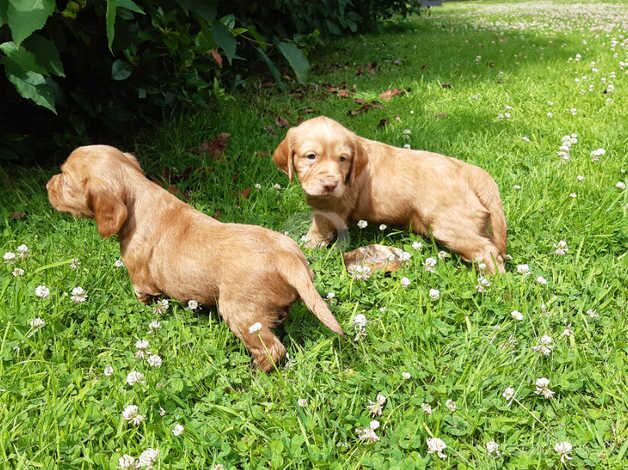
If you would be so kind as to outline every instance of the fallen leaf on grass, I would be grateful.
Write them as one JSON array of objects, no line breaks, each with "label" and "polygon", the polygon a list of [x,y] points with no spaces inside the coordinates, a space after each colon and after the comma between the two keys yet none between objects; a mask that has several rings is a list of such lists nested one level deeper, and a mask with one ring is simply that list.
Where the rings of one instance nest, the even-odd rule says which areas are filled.
[{"label": "fallen leaf on grass", "polygon": [[444,112],[438,112],[434,114],[435,117],[439,119],[443,119],[447,117],[448,117],[448,113]]},{"label": "fallen leaf on grass", "polygon": [[367,272],[369,273],[368,278],[374,271],[393,272],[399,269],[404,262],[404,254],[403,250],[393,247],[375,244],[358,248],[343,254],[345,266],[348,272],[365,272],[364,268],[368,268]]},{"label": "fallen leaf on grass", "polygon": [[375,74],[378,70],[379,66],[376,62],[372,62],[372,63],[363,64],[358,66],[356,73],[357,77],[366,73]]},{"label": "fallen leaf on grass", "polygon": [[245,199],[247,199],[249,196],[251,192],[251,188],[249,187],[248,187],[244,189],[240,192],[241,197],[242,197]]},{"label": "fallen leaf on grass", "polygon": [[388,118],[384,118],[380,120],[377,126],[377,127],[381,129],[386,127],[389,123],[390,122]]},{"label": "fallen leaf on grass", "polygon": [[283,128],[291,127],[288,121],[284,118],[280,116],[279,116],[275,119],[275,123],[278,127]]},{"label": "fallen leaf on grass", "polygon": [[401,93],[400,89],[395,88],[393,89],[388,89],[380,94],[379,97],[384,101],[389,101],[395,96]]},{"label": "fallen leaf on grass", "polygon": [[27,216],[26,212],[22,211],[15,211],[17,212],[12,212],[9,217],[10,219],[15,221],[23,219],[27,217]]},{"label": "fallen leaf on grass", "polygon": [[213,58],[220,68],[222,68],[223,62],[222,56],[220,54],[216,48],[210,50],[210,52]]},{"label": "fallen leaf on grass", "polygon": [[381,108],[381,105],[376,102],[372,101],[374,102],[365,103],[359,108],[355,110],[351,110],[347,113],[351,116],[357,116],[372,109],[377,108]]},{"label": "fallen leaf on grass", "polygon": [[220,159],[223,155],[230,138],[231,134],[224,132],[219,134],[213,139],[202,143],[197,147],[191,150],[192,153],[200,154],[205,153],[212,157],[216,159]]}]

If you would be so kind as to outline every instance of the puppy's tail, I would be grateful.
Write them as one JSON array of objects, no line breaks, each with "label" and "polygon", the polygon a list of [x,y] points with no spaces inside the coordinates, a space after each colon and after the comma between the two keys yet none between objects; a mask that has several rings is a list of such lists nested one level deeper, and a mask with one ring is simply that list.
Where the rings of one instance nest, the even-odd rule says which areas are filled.
[{"label": "puppy's tail", "polygon": [[506,254],[507,232],[507,226],[504,211],[502,205],[498,187],[494,180],[485,170],[475,167],[470,176],[470,183],[473,190],[480,201],[489,212],[490,222],[492,230],[492,240],[502,256]]},{"label": "puppy's tail", "polygon": [[304,260],[299,259],[292,262],[287,269],[281,269],[282,276],[287,283],[294,287],[309,310],[328,328],[341,336],[345,336],[342,328],[330,310],[328,306],[314,287],[309,269]]}]

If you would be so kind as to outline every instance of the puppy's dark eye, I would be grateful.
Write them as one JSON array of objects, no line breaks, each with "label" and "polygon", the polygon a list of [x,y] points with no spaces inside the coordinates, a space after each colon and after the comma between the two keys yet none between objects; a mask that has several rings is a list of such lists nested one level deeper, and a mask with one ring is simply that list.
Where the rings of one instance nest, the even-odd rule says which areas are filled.
[{"label": "puppy's dark eye", "polygon": [[340,156],[340,159],[339,157],[340,162],[344,162],[347,161],[348,158],[345,156]]},{"label": "puppy's dark eye", "polygon": [[306,155],[306,158],[310,160],[314,160],[316,159],[316,155],[314,153],[310,153]]}]

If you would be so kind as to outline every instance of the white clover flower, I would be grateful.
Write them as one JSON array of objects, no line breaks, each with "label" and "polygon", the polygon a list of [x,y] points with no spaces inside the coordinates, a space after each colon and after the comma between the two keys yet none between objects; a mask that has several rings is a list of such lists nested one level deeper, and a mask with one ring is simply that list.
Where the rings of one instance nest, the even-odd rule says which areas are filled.
[{"label": "white clover flower", "polygon": [[606,151],[602,148],[599,148],[592,151],[591,152],[591,160],[594,161],[598,161],[601,156],[605,155]]},{"label": "white clover flower", "polygon": [[480,293],[481,293],[485,292],[486,288],[490,286],[490,281],[485,277],[481,275],[479,275],[477,280],[478,282],[476,286],[476,291]]},{"label": "white clover flower", "polygon": [[538,276],[536,279],[536,282],[542,285],[547,285],[548,281],[542,276]]},{"label": "white clover flower", "polygon": [[402,377],[404,380],[408,380],[412,377],[410,373],[406,371],[402,372]]},{"label": "white clover flower", "polygon": [[560,455],[560,459],[563,464],[566,460],[570,460],[573,458],[569,454],[573,448],[572,444],[567,441],[563,441],[555,444],[554,449]]},{"label": "white clover flower", "polygon": [[161,328],[161,324],[160,321],[156,320],[152,320],[148,325],[150,330],[155,331]]},{"label": "white clover flower", "polygon": [[281,188],[282,188],[280,184],[276,183],[272,185],[273,189],[277,190],[281,190]]},{"label": "white clover flower", "polygon": [[549,335],[544,335],[539,339],[539,344],[531,348],[535,351],[545,356],[549,356],[553,349],[553,340]]},{"label": "white clover flower", "polygon": [[430,404],[428,403],[422,403],[421,407],[423,411],[424,412],[429,415],[433,414],[432,413],[432,408]]},{"label": "white clover flower", "polygon": [[437,255],[440,260],[442,260],[451,257],[451,255],[447,252],[442,250],[440,251],[439,251]]},{"label": "white clover flower", "polygon": [[133,386],[139,383],[142,384],[146,381],[145,380],[144,374],[138,371],[131,371],[127,376],[126,381],[128,385]]},{"label": "white clover flower", "polygon": [[525,135],[520,138],[524,141],[524,142],[529,143],[531,142],[530,138],[527,136]]},{"label": "white clover flower", "polygon": [[500,455],[499,446],[495,441],[490,441],[486,443],[486,449],[488,454],[491,455],[499,456]]},{"label": "white clover flower", "polygon": [[117,259],[114,263],[114,267],[117,268],[123,268],[124,266],[124,264],[122,260],[121,259]]},{"label": "white clover flower", "polygon": [[362,428],[356,428],[355,431],[357,435],[359,441],[364,442],[376,442],[380,439],[374,431],[379,428],[380,424],[378,420],[372,420],[368,427]]},{"label": "white clover flower", "polygon": [[149,356],[147,360],[148,364],[152,367],[159,368],[162,364],[162,359],[159,355],[155,354],[153,354]]},{"label": "white clover flower", "polygon": [[448,447],[443,440],[439,438],[429,438],[427,440],[428,454],[436,453],[440,459],[446,459],[446,456],[443,451]]},{"label": "white clover flower", "polygon": [[577,114],[577,109],[572,107],[568,110],[571,115],[574,116]]},{"label": "white clover flower", "polygon": [[387,229],[387,225],[385,224],[380,224],[378,228],[379,228],[380,231],[385,231]]},{"label": "white clover flower", "polygon": [[570,199],[571,198],[575,198],[573,199],[577,198],[577,193],[573,192],[569,194]]},{"label": "white clover flower", "polygon": [[138,459],[138,467],[143,468],[152,468],[152,467],[157,459],[159,453],[157,449],[149,448],[141,453]]},{"label": "white clover flower", "polygon": [[85,290],[81,287],[76,287],[72,289],[71,293],[71,297],[72,302],[77,303],[82,303],[86,301],[87,299],[87,294]]},{"label": "white clover flower", "polygon": [[405,136],[410,136],[412,134],[411,130],[406,128],[406,130],[405,128],[402,132],[402,134]]},{"label": "white clover flower", "polygon": [[446,407],[452,412],[456,411],[457,407],[457,406],[454,400],[448,399],[446,402]]},{"label": "white clover flower", "polygon": [[551,112],[547,112],[547,117],[551,119],[552,117],[553,119],[553,113]]},{"label": "white clover flower", "polygon": [[425,271],[430,272],[434,272],[435,270],[435,266],[437,265],[437,261],[435,258],[429,257],[425,259],[424,263],[424,267]]},{"label": "white clover flower", "polygon": [[42,328],[46,325],[46,321],[39,317],[35,317],[37,318],[32,319],[29,324],[30,324],[31,328],[36,328],[34,329]]},{"label": "white clover flower", "polygon": [[212,470],[225,470],[224,466],[221,464],[215,464],[212,468]]},{"label": "white clover flower", "polygon": [[422,249],[422,243],[417,241],[414,241],[411,246],[412,246],[413,249],[418,250]]},{"label": "white clover flower", "polygon": [[29,249],[27,245],[23,244],[22,244],[18,246],[16,250],[19,258],[26,258],[29,254]]},{"label": "white clover flower", "polygon": [[250,325],[248,330],[250,335],[260,331],[262,329],[262,325],[260,322],[256,322],[251,325]]},{"label": "white clover flower", "polygon": [[586,312],[587,315],[591,318],[598,318],[599,316],[598,312],[596,310],[592,309],[588,309]]},{"label": "white clover flower", "polygon": [[5,252],[3,256],[3,260],[7,263],[13,263],[16,259],[17,257],[15,253],[11,252]]},{"label": "white clover flower", "polygon": [[510,401],[514,399],[515,393],[515,389],[512,387],[507,387],[502,394],[502,397],[508,401]]},{"label": "white clover flower", "polygon": [[526,275],[530,274],[530,270],[528,264],[518,264],[516,269],[519,274]]},{"label": "white clover flower", "polygon": [[479,64],[482,58],[479,54],[478,56],[476,56],[474,60],[476,64]]},{"label": "white clover flower", "polygon": [[107,365],[104,369],[103,374],[108,377],[114,374],[114,369],[111,365]]},{"label": "white clover flower", "polygon": [[299,398],[297,402],[298,406],[301,407],[306,407],[308,403],[308,400],[304,398]]},{"label": "white clover flower", "polygon": [[44,285],[40,285],[35,288],[35,295],[40,298],[44,299],[49,297],[50,293],[50,292],[49,288]]},{"label": "white clover flower", "polygon": [[543,377],[536,380],[535,385],[536,385],[535,394],[540,395],[547,399],[551,399],[555,393],[549,387],[549,379]]},{"label": "white clover flower", "polygon": [[164,407],[160,407],[159,412],[160,416],[162,416],[162,417],[166,415],[166,413],[165,409],[162,408]]},{"label": "white clover flower", "polygon": [[118,467],[121,469],[133,469],[137,467],[135,458],[128,454],[124,454],[119,458],[118,463]]},{"label": "white clover flower", "polygon": [[183,434],[184,430],[184,426],[179,423],[176,423],[172,430],[172,434],[176,437],[177,437]]},{"label": "white clover flower", "polygon": [[12,275],[15,277],[20,277],[24,275],[25,273],[24,269],[17,267],[12,271]]},{"label": "white clover flower", "polygon": [[511,313],[511,317],[515,320],[519,321],[523,320],[523,314],[520,312],[516,310],[513,310]]},{"label": "white clover flower", "polygon": [[429,291],[429,296],[432,301],[435,301],[439,299],[440,297],[440,292],[438,289],[432,288]]},{"label": "white clover flower", "polygon": [[363,229],[367,227],[368,226],[368,222],[365,220],[359,220],[357,223],[358,228]]},{"label": "white clover flower", "polygon": [[577,181],[581,182],[584,181],[585,177],[581,175],[579,175],[576,177]]},{"label": "white clover flower", "polygon": [[254,186],[255,189],[260,190],[262,187],[263,186],[259,183],[255,183]]},{"label": "white clover flower", "polygon": [[363,314],[356,314],[353,319],[353,323],[355,327],[362,329],[364,329],[365,328],[367,323],[367,319],[365,315]]},{"label": "white clover flower", "polygon": [[615,188],[622,190],[624,190],[626,187],[625,183],[623,181],[619,181],[615,184]]},{"label": "white clover flower", "polygon": [[608,83],[605,91],[607,92],[605,93],[613,93],[615,90],[614,84],[612,83]]},{"label": "white clover flower", "polygon": [[349,268],[348,272],[353,279],[360,280],[364,280],[369,278],[371,274],[371,268],[368,266],[359,264],[355,264]]},{"label": "white clover flower", "polygon": [[561,256],[565,255],[568,251],[568,246],[566,241],[564,240],[560,240],[559,242],[554,245],[556,255]]},{"label": "white clover flower", "polygon": [[516,190],[521,190],[522,186],[518,184],[514,184],[516,185],[513,185],[513,189]]},{"label": "white clover flower", "polygon": [[333,292],[328,292],[326,296],[327,299],[330,300],[334,298],[335,298],[335,293]]},{"label": "white clover flower", "polygon": [[375,401],[369,401],[369,406],[368,404],[367,409],[373,418],[382,414],[382,410],[387,400],[387,397],[380,393],[377,396]]},{"label": "white clover flower", "polygon": [[411,282],[407,277],[403,277],[400,281],[401,285],[405,288],[409,286]]},{"label": "white clover flower", "polygon": [[561,336],[566,337],[571,337],[574,335],[571,324],[570,324],[566,326],[561,335]]},{"label": "white clover flower", "polygon": [[136,426],[140,425],[144,420],[144,416],[139,414],[139,408],[135,405],[129,405],[124,408],[122,413],[122,417],[128,422]]},{"label": "white clover flower", "polygon": [[192,299],[188,301],[187,306],[187,310],[194,311],[198,309],[199,308],[199,304],[198,301]]},{"label": "white clover flower", "polygon": [[412,255],[409,253],[405,251],[404,251],[399,255],[399,259],[403,262],[408,261],[411,259]]},{"label": "white clover flower", "polygon": [[157,314],[162,314],[166,312],[169,308],[169,300],[167,299],[159,299],[155,304],[153,308],[154,313]]},{"label": "white clover flower", "polygon": [[145,350],[149,348],[149,341],[144,339],[136,341],[135,345],[136,349],[141,350]]},{"label": "white clover flower", "polygon": [[575,61],[580,61],[582,58],[581,54],[579,53],[577,53],[574,58]]}]

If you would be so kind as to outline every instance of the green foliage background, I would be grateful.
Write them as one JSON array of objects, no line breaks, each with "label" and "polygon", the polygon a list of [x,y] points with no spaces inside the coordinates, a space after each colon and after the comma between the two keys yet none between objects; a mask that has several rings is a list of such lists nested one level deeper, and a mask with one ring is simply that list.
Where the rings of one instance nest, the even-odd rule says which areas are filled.
[{"label": "green foliage background", "polygon": [[[65,147],[93,141],[124,142],[124,136],[151,121],[187,107],[197,108],[216,103],[225,96],[225,88],[234,89],[253,86],[248,78],[270,74],[274,82],[285,88],[286,81],[305,82],[309,71],[308,51],[321,44],[321,37],[336,36],[374,28],[377,18],[418,10],[418,2],[347,0],[327,0],[312,2],[273,0],[264,2],[180,0],[152,1],[115,0],[99,1],[75,0],[60,3],[53,0],[0,0],[0,59],[6,80],[0,81],[0,100],[7,105],[0,121],[0,160],[23,160],[28,155],[40,162],[50,159],[50,135],[56,145]],[[291,68],[291,74],[282,74],[282,68]]]}]

